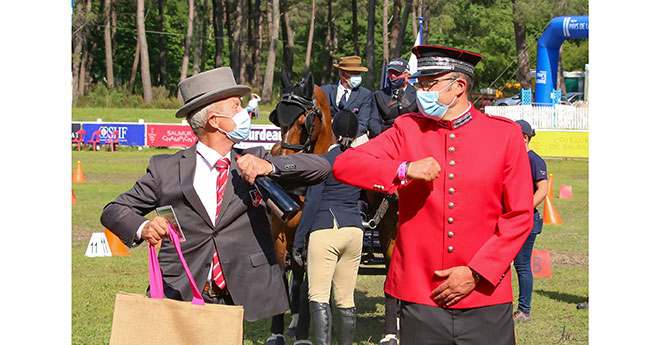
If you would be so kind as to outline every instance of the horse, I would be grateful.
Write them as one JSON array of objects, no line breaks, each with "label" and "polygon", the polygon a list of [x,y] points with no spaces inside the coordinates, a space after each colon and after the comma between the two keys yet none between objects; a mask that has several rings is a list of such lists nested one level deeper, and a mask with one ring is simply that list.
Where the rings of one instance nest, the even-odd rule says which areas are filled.
[{"label": "horse", "polygon": [[[272,155],[296,154],[301,152],[319,154],[326,152],[335,139],[331,126],[330,107],[323,91],[314,84],[313,76],[310,72],[306,78],[295,84],[291,83],[287,74],[283,69],[282,74],[282,97],[268,119],[280,128],[283,140],[279,143],[275,144],[271,150]],[[271,218],[271,233],[278,262],[284,273],[290,267],[292,272],[291,287],[291,309],[295,319],[296,311],[300,311],[300,318],[293,320],[290,329],[296,328],[296,336],[307,338],[309,330],[309,309],[304,301],[300,309],[301,299],[300,292],[305,270],[293,260],[287,265],[287,253],[291,253],[296,230],[299,223],[301,212],[293,218],[285,223],[274,214]],[[286,184],[282,184],[283,189],[303,208],[306,189]],[[283,315],[278,315],[272,319],[271,332],[277,334],[283,332]],[[308,297],[303,295],[303,300]],[[301,324],[296,324],[299,319]]]},{"label": "horse", "polygon": [[[272,147],[271,153],[275,155],[296,154],[301,152],[319,154],[327,152],[329,147],[336,142],[332,127],[331,111],[328,100],[323,90],[318,86],[314,84],[314,79],[311,73],[304,79],[294,84],[290,82],[289,77],[283,69],[282,74],[282,98],[270,115],[269,120],[281,129],[282,141]],[[364,228],[370,228],[378,231],[381,252],[384,258],[386,268],[388,270],[394,248],[395,239],[398,231],[398,198],[394,195],[389,196],[383,193],[369,190],[363,190],[363,195],[367,202],[368,207],[367,214],[374,216],[369,220],[363,219]],[[281,267],[285,269],[286,253],[292,251],[292,245],[300,214],[284,224],[278,217],[273,217],[271,228],[277,257]],[[396,321],[396,300],[388,296],[386,304],[386,318]],[[302,208],[304,201],[304,190],[283,186]]]}]

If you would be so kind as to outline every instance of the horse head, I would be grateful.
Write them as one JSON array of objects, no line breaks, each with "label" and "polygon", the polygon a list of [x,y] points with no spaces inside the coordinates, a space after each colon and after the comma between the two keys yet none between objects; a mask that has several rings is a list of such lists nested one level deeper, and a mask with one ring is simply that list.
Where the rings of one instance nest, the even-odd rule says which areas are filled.
[{"label": "horse head", "polygon": [[[310,72],[306,78],[294,84],[290,82],[289,76],[282,69],[282,97],[269,117],[270,121],[281,129],[282,141],[275,144],[271,150],[272,155],[294,154],[304,152],[319,154],[327,152],[330,145],[336,141],[332,129],[331,115],[329,103],[322,89],[314,83],[314,76]],[[286,252],[291,250],[300,215],[298,215],[284,224],[277,216],[272,218],[271,231],[278,260],[283,270],[285,269]],[[306,188],[280,182],[281,187],[291,195],[302,206]]]},{"label": "horse head", "polygon": [[282,134],[282,141],[279,146],[278,154],[301,153],[324,153],[335,140],[331,127],[330,110],[329,104],[322,89],[314,84],[314,76],[309,72],[307,77],[296,83],[292,84],[287,73],[282,69],[282,97],[275,108],[268,117],[272,123],[281,128]]}]

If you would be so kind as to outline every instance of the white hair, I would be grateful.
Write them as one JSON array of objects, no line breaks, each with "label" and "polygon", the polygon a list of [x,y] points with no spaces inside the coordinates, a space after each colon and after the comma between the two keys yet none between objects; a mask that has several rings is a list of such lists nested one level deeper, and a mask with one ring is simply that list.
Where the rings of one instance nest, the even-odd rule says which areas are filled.
[{"label": "white hair", "polygon": [[213,103],[208,105],[196,112],[192,115],[188,115],[187,120],[191,128],[198,139],[204,134],[209,111],[213,110],[214,106]]}]

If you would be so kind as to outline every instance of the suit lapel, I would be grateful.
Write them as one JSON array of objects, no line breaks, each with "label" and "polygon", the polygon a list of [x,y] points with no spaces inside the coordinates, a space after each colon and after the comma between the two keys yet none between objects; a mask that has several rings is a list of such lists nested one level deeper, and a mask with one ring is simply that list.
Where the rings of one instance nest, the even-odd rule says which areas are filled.
[{"label": "suit lapel", "polygon": [[331,104],[331,106],[335,108],[336,109],[338,109],[338,106],[336,102],[336,98],[338,89],[338,84],[331,84],[330,95],[329,100]]},{"label": "suit lapel", "polygon": [[350,107],[354,101],[358,98],[360,90],[359,86],[357,89],[352,90],[346,104],[345,109],[350,109]]},{"label": "suit lapel", "polygon": [[192,207],[204,220],[210,227],[214,227],[202,203],[194,189],[193,181],[196,167],[196,144],[189,149],[185,150],[179,163],[180,183],[184,196],[188,201]]}]

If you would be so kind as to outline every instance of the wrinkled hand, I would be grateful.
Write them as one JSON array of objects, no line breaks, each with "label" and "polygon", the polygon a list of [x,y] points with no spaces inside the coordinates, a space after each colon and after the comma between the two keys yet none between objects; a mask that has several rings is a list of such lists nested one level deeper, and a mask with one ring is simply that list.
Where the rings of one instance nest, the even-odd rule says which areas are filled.
[{"label": "wrinkled hand", "polygon": [[445,281],[433,290],[431,294],[431,299],[440,306],[450,306],[455,304],[470,293],[476,286],[477,281],[473,275],[472,270],[466,266],[458,266],[443,270],[434,272],[435,277]]},{"label": "wrinkled hand", "polygon": [[439,177],[441,171],[441,167],[439,163],[432,157],[428,157],[424,158],[410,163],[407,170],[406,177],[411,180],[415,180],[432,181],[438,177]]},{"label": "wrinkled hand", "polygon": [[262,176],[269,175],[273,170],[273,166],[271,162],[262,159],[250,154],[246,154],[241,156],[236,159],[237,165],[240,171],[243,178],[251,184],[253,184],[257,176]]},{"label": "wrinkled hand", "polygon": [[141,236],[144,240],[149,242],[150,245],[156,245],[164,238],[168,237],[169,232],[168,229],[168,224],[164,217],[156,216],[144,226],[142,231]]}]

